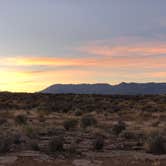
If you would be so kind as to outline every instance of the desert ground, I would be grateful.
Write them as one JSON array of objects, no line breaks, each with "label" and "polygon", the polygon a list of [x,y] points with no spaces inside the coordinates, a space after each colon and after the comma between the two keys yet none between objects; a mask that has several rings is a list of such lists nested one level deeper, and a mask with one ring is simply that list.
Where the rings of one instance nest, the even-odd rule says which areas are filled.
[{"label": "desert ground", "polygon": [[24,93],[16,93],[0,92],[0,166],[7,166],[11,165],[16,166],[90,166],[166,166],[166,95],[137,95],[133,96],[107,95],[83,95],[65,94],[53,95],[36,93],[32,94]]}]

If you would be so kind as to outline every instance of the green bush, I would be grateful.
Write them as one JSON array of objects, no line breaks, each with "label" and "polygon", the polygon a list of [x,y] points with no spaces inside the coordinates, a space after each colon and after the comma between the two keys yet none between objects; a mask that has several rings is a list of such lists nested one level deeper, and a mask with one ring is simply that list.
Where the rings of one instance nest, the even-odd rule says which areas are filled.
[{"label": "green bush", "polygon": [[85,128],[91,126],[93,126],[97,124],[97,120],[91,115],[86,115],[82,117],[81,122],[82,127]]},{"label": "green bush", "polygon": [[64,128],[67,130],[73,129],[76,128],[77,124],[78,126],[78,120],[76,119],[67,119],[69,120],[65,120],[63,124]]}]

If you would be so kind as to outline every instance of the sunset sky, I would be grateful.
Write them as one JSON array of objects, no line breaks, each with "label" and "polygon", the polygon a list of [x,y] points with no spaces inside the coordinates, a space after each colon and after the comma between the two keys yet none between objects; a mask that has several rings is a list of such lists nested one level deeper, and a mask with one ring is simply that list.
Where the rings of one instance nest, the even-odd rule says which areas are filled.
[{"label": "sunset sky", "polygon": [[0,91],[33,92],[38,91],[52,84],[59,83],[104,83],[117,84],[121,82],[166,82],[166,0],[1,0],[0,5]]}]

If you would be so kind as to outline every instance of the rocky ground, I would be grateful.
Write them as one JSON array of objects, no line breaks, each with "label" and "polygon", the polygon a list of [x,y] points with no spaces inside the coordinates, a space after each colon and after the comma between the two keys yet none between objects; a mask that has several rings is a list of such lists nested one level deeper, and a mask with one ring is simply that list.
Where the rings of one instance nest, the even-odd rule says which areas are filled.
[{"label": "rocky ground", "polygon": [[20,153],[13,153],[6,155],[0,157],[0,165],[3,166],[7,166],[11,165],[16,166],[23,166],[21,165],[28,166],[79,166],[111,166],[109,165],[118,166],[165,166],[166,162],[166,155],[158,155],[156,156],[144,153],[140,153],[135,151],[113,151],[110,153],[102,153],[89,154],[87,157],[74,159],[74,158],[70,159],[58,158],[56,159],[52,157],[42,153],[34,151],[24,151]]},{"label": "rocky ground", "polygon": [[34,166],[50,166],[54,165],[63,166],[122,166],[128,166],[132,165],[137,166],[166,166],[166,96],[120,96],[86,95],[52,95],[30,94],[20,94],[0,93],[0,166],[12,165],[17,166]]}]

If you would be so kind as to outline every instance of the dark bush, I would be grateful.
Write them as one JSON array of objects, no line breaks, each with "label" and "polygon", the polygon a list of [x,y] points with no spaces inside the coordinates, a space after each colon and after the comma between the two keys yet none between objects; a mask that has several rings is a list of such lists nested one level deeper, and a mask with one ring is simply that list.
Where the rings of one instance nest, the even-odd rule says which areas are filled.
[{"label": "dark bush", "polygon": [[80,116],[84,113],[80,110],[76,110],[75,112],[75,116]]},{"label": "dark bush", "polygon": [[65,120],[63,124],[64,128],[67,130],[73,129],[76,128],[77,124],[78,126],[78,120],[76,119],[67,119],[69,120]]},{"label": "dark bush", "polygon": [[68,149],[67,150],[70,155],[78,153],[77,152],[77,144],[74,142],[72,142],[68,147]]},{"label": "dark bush", "polygon": [[9,137],[5,136],[2,136],[0,139],[0,153],[5,153],[10,151],[10,146],[12,145],[12,141]]},{"label": "dark bush", "polygon": [[137,133],[135,133],[131,131],[125,131],[120,133],[120,137],[127,139],[137,139]]},{"label": "dark bush", "polygon": [[82,127],[85,128],[91,126],[93,126],[97,124],[97,120],[95,119],[96,118],[91,115],[86,115],[82,117],[81,122]]},{"label": "dark bush", "polygon": [[8,122],[7,121],[5,118],[4,118],[0,118],[0,125],[2,125]]},{"label": "dark bush", "polygon": [[21,142],[21,135],[18,133],[17,133],[13,135],[13,143],[16,144],[20,144]]},{"label": "dark bush", "polygon": [[93,143],[93,146],[95,150],[102,150],[104,145],[104,137],[100,135],[98,137],[97,135]]},{"label": "dark bush", "polygon": [[166,152],[166,140],[161,134],[157,132],[154,132],[152,133],[148,136],[146,140],[145,144],[144,148],[145,147],[146,152],[154,154],[165,154]]},{"label": "dark bush", "polygon": [[36,138],[38,135],[38,130],[35,128],[31,126],[27,125],[26,125],[24,129],[25,129],[25,134],[30,138]]},{"label": "dark bush", "polygon": [[15,118],[15,122],[20,125],[26,124],[27,122],[27,117],[24,115],[17,115]]},{"label": "dark bush", "polygon": [[112,130],[115,135],[119,135],[122,131],[126,129],[126,124],[124,122],[120,121],[118,123],[113,126]]},{"label": "dark bush", "polygon": [[48,146],[49,150],[49,152],[53,153],[58,152],[59,152],[63,151],[64,147],[63,149],[64,142],[64,138],[62,137],[55,137],[51,139]]},{"label": "dark bush", "polygon": [[40,149],[38,144],[37,141],[31,141],[30,145],[32,149],[32,150],[37,151],[41,150]]},{"label": "dark bush", "polygon": [[65,129],[61,127],[62,128],[58,127],[50,127],[52,128],[48,128],[47,131],[47,135],[50,136],[56,136],[54,135],[59,136],[63,136],[65,132]]}]

